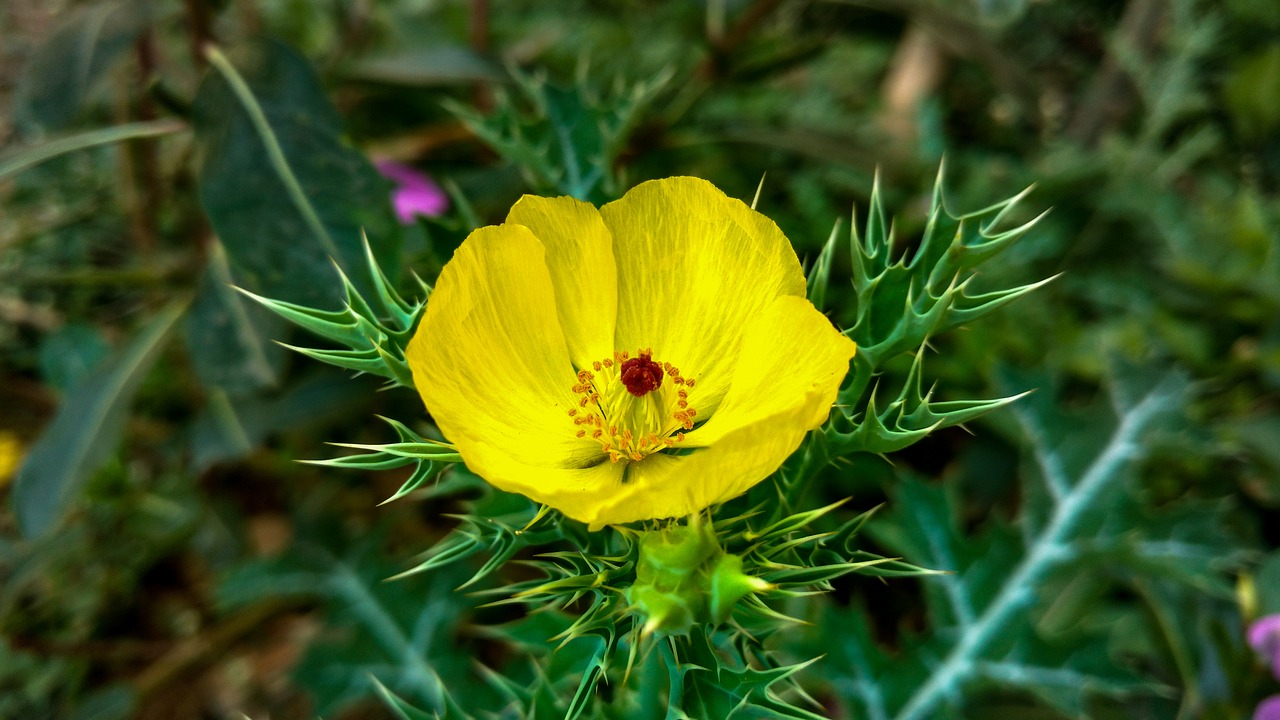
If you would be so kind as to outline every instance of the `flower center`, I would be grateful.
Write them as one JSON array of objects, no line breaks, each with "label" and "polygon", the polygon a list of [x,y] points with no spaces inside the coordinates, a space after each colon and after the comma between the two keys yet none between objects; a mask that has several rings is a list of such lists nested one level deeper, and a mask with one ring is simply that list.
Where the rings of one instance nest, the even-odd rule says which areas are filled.
[{"label": "flower center", "polygon": [[620,379],[630,394],[636,397],[641,397],[651,391],[658,389],[661,385],[663,377],[663,367],[651,359],[651,354],[642,351],[638,357],[626,359],[621,366]]},{"label": "flower center", "polygon": [[579,438],[590,437],[600,443],[602,451],[615,463],[624,460],[638,461],[651,454],[684,441],[683,431],[693,429],[696,410],[689,405],[688,392],[695,384],[694,379],[684,377],[674,365],[653,360],[651,349],[643,349],[633,358],[628,351],[615,352],[612,357],[591,363],[593,368],[579,371],[573,390],[579,397],[578,407],[569,410]]}]

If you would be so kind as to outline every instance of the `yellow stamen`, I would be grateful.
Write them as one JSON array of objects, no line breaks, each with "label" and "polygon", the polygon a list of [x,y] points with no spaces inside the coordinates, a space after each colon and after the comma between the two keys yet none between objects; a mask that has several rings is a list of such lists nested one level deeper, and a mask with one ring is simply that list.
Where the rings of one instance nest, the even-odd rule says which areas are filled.
[{"label": "yellow stamen", "polygon": [[[578,397],[578,407],[569,411],[575,425],[591,428],[590,437],[612,462],[639,462],[649,455],[684,442],[683,431],[693,430],[696,411],[690,404],[688,387],[692,387],[692,380],[681,375],[679,368],[671,363],[653,360],[651,348],[643,348],[633,355],[628,351],[614,351],[611,356],[591,363],[592,370],[578,370],[572,390]],[[577,437],[586,438],[588,430],[577,431]]]}]

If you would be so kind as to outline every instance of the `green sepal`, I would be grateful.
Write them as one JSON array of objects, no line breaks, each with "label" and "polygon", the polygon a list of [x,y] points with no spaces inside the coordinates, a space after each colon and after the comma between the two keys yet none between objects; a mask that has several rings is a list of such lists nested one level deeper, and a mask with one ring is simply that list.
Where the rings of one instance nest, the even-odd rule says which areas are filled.
[{"label": "green sepal", "polygon": [[646,633],[685,634],[703,624],[725,622],[736,605],[745,595],[770,590],[768,583],[743,572],[743,558],[723,551],[713,526],[695,516],[685,525],[674,524],[644,533],[640,538],[634,583],[624,593],[633,610],[646,618],[644,628]]},{"label": "green sepal", "polygon": [[726,553],[720,556],[709,571],[708,610],[713,623],[722,623],[727,621],[734,607],[746,596],[771,589],[771,584],[757,577],[747,575],[743,571],[743,561],[741,557]]}]

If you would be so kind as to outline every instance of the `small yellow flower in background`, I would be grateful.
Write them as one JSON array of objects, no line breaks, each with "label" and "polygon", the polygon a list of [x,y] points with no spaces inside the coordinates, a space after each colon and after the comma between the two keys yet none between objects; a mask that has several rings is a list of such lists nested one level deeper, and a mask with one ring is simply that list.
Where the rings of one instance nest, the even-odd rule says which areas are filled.
[{"label": "small yellow flower in background", "polygon": [[7,431],[0,431],[0,488],[9,482],[21,463],[22,459],[22,445],[17,436]]},{"label": "small yellow flower in background", "polygon": [[520,493],[592,526],[688,515],[741,494],[776,470],[811,430],[824,422],[856,348],[808,300],[801,266],[788,240],[773,222],[699,178],[677,177],[643,183],[602,208],[569,198],[522,197],[502,224],[474,230],[444,267],[406,356],[426,408],[470,469],[500,489]]}]

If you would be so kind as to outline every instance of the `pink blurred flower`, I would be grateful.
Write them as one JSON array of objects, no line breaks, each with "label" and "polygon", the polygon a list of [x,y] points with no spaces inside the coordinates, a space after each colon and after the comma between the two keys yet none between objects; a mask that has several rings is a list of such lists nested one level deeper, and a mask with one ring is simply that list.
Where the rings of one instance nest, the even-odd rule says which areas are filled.
[{"label": "pink blurred flower", "polygon": [[[1264,660],[1271,668],[1274,675],[1280,680],[1280,614],[1272,614],[1258,619],[1249,627],[1247,636],[1249,644]],[[1280,720],[1280,714],[1276,714],[1276,719]]]},{"label": "pink blurred flower", "polygon": [[1280,695],[1275,695],[1266,699],[1257,707],[1253,716],[1253,720],[1280,720]]},{"label": "pink blurred flower", "polygon": [[409,165],[387,160],[379,160],[374,163],[377,170],[396,185],[392,193],[392,202],[401,225],[412,225],[417,217],[438,217],[448,209],[448,196],[432,178]]}]

